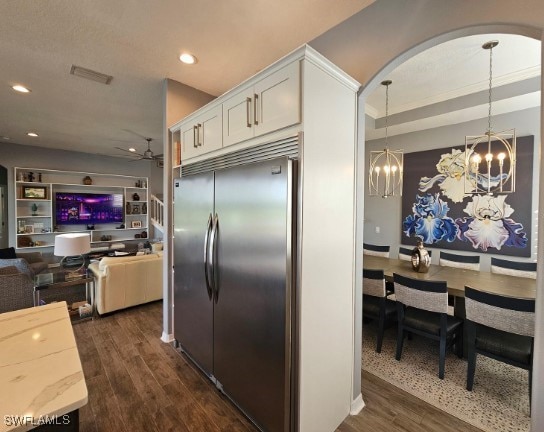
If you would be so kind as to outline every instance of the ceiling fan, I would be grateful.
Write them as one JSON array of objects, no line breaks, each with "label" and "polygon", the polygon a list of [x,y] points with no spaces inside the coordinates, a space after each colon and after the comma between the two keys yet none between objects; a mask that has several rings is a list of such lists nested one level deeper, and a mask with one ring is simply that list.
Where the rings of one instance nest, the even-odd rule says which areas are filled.
[{"label": "ceiling fan", "polygon": [[153,140],[152,138],[144,138],[147,142],[147,150],[146,150],[142,153],[137,153],[134,149],[130,149],[128,150],[118,147],[114,147],[117,149],[122,151],[127,152],[133,155],[139,156],[138,158],[134,159],[133,160],[133,161],[144,160],[157,160],[162,161],[163,159],[163,154],[157,154],[156,156],[150,148],[150,145]]}]

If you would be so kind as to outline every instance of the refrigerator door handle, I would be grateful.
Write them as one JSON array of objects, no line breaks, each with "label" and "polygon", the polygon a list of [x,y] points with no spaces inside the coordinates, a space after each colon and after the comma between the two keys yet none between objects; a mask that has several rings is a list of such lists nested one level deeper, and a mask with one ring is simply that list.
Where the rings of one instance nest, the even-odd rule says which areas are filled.
[{"label": "refrigerator door handle", "polygon": [[211,232],[210,237],[210,242],[208,260],[210,264],[211,272],[211,281],[212,291],[215,299],[215,303],[219,302],[218,301],[218,290],[216,272],[216,243],[218,227],[218,216],[216,213],[213,219],[213,223]]},{"label": "refrigerator door handle", "polygon": [[205,277],[206,287],[208,294],[209,299],[212,300],[213,298],[213,293],[212,289],[210,285],[208,268],[209,269],[208,255],[209,245],[210,232],[212,225],[212,215],[210,212],[205,234],[204,245],[204,271]]}]

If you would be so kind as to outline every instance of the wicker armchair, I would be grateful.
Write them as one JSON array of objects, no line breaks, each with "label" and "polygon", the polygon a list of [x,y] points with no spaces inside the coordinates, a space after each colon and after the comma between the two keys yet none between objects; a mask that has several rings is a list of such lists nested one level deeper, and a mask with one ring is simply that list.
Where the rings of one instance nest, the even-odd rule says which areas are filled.
[{"label": "wicker armchair", "polygon": [[0,267],[0,313],[26,308],[34,306],[34,285],[32,279],[29,275],[22,273],[14,266],[8,266],[4,267]]}]

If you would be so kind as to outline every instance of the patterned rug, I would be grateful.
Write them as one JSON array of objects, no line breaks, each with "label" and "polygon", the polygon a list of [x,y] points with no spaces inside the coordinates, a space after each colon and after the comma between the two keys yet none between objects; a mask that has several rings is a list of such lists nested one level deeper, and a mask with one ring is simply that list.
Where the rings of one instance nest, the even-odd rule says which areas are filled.
[{"label": "patterned rug", "polygon": [[395,360],[396,340],[396,331],[392,328],[385,331],[381,354],[375,353],[376,333],[376,326],[370,324],[363,326],[362,364],[363,369],[442,410],[487,432],[527,432],[530,428],[528,385],[528,372],[478,354],[473,392],[466,391],[467,362],[451,352],[447,352],[444,381],[438,378],[438,368],[439,352],[438,343],[429,339],[416,336],[411,340],[405,339],[401,361]]}]

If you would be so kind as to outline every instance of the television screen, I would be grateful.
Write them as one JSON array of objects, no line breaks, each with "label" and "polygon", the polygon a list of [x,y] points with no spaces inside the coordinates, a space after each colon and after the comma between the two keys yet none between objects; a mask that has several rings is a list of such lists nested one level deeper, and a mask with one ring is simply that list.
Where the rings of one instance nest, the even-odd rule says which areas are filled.
[{"label": "television screen", "polygon": [[55,195],[55,212],[57,225],[70,224],[89,224],[112,223],[122,223],[124,214],[123,194],[106,194],[84,193],[58,192]]}]

